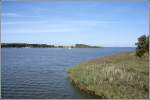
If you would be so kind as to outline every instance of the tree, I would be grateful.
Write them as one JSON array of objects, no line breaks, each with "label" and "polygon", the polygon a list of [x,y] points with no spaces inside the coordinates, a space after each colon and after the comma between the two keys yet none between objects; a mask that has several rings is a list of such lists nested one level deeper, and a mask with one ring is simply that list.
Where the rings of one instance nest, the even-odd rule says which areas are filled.
[{"label": "tree", "polygon": [[138,38],[138,42],[135,44],[137,45],[136,50],[136,55],[139,57],[141,57],[145,54],[143,53],[149,52],[149,35],[147,38],[146,35],[143,35]]},{"label": "tree", "polygon": [[149,34],[146,39],[146,50],[149,54]]}]

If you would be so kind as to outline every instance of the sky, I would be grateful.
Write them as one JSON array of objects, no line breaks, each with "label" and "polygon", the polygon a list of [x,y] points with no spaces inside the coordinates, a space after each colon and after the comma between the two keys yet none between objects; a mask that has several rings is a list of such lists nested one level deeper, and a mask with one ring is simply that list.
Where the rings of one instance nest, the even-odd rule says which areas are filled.
[{"label": "sky", "polygon": [[84,44],[101,46],[110,47],[130,47],[135,46],[135,41],[136,43],[138,37],[144,34],[149,34],[148,13],[148,0],[136,0],[134,1],[130,0],[125,2],[121,2],[117,0],[110,2],[101,0],[97,1],[89,2],[77,1],[79,2],[71,1],[64,1],[60,2],[54,1],[30,1],[15,1],[3,0],[2,5],[1,29],[1,42],[6,43],[37,43],[61,45],[65,45]]}]

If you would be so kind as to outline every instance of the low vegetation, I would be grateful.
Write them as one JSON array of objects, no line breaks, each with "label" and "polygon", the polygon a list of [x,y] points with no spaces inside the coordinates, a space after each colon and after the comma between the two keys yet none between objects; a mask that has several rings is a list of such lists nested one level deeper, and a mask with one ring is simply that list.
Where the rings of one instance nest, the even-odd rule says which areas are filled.
[{"label": "low vegetation", "polygon": [[135,52],[130,53],[118,54],[101,58],[100,58],[83,63],[80,64],[73,67],[69,70],[69,76],[72,82],[78,87],[82,90],[87,92],[90,93],[100,96],[100,98],[123,99],[123,98],[128,99],[144,99],[148,98],[149,92],[149,83],[148,79],[149,73],[149,64],[148,53],[145,53],[142,58],[137,57]]}]

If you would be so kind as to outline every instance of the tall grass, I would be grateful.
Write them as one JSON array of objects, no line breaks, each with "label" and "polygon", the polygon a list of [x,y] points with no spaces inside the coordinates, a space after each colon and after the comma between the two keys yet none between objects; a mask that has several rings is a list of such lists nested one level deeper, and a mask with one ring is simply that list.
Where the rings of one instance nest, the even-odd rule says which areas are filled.
[{"label": "tall grass", "polygon": [[148,98],[148,87],[149,89],[148,82],[149,82],[148,79],[149,72],[148,65],[148,55],[146,55],[142,58],[140,58],[140,59],[135,56],[134,53],[124,53],[126,54],[122,54],[114,55],[97,59],[80,64],[73,67],[69,70],[69,75],[71,79],[81,90],[94,92],[94,94],[98,95],[104,98],[119,99],[123,98],[130,99],[143,99]]}]

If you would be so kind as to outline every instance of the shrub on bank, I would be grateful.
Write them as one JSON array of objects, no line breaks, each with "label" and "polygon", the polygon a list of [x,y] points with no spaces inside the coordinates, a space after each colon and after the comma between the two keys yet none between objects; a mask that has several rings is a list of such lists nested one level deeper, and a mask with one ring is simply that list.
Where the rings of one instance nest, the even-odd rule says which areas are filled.
[{"label": "shrub on bank", "polygon": [[138,42],[135,44],[137,45],[136,50],[136,54],[138,57],[142,57],[147,51],[149,54],[149,36],[143,35],[138,38]]}]

